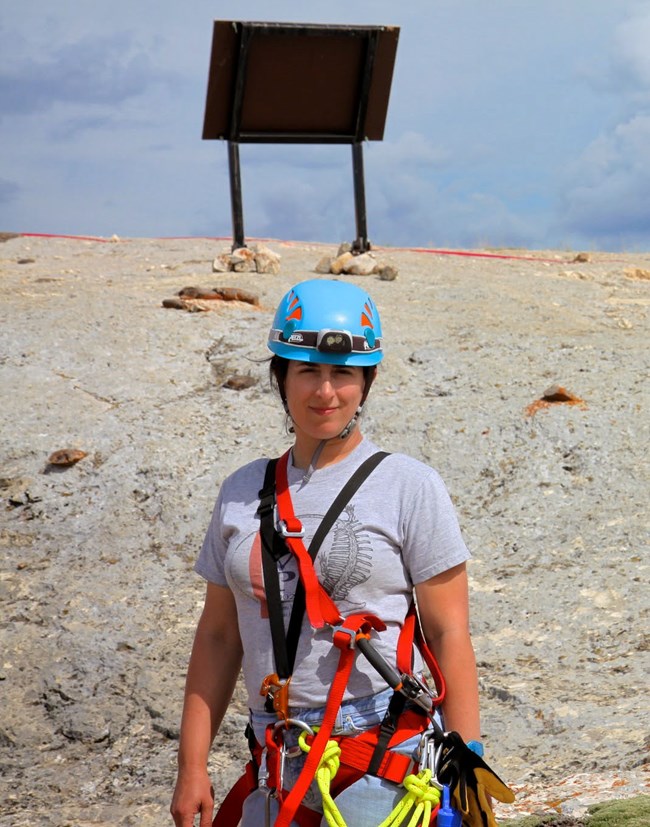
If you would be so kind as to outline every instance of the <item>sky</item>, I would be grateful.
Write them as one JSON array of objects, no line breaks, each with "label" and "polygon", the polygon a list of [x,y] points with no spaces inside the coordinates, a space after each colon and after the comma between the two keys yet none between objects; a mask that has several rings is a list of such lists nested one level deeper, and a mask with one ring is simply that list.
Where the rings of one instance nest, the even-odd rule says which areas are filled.
[{"label": "sky", "polygon": [[[503,248],[650,251],[650,0],[407,0],[311,0],[310,4],[293,0],[174,0],[25,0],[4,4],[0,14],[0,231],[124,237],[232,236],[226,142],[201,140],[214,19],[388,25],[401,27],[384,140],[364,142],[368,234],[373,245],[448,248]],[[349,145],[241,145],[245,236],[336,243],[356,238],[351,157]]]}]

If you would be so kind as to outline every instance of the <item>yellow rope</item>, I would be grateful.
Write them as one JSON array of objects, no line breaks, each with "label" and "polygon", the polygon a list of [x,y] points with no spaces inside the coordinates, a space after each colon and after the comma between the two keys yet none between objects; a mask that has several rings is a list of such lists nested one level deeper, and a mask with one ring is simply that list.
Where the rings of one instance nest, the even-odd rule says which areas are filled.
[{"label": "yellow rope", "polygon": [[417,827],[418,823],[424,827],[429,827],[432,811],[438,804],[440,800],[440,791],[435,787],[431,785],[431,770],[426,769],[415,775],[409,775],[402,782],[407,791],[406,795],[401,799],[388,817],[378,827],[397,827],[403,824],[408,816],[411,809],[415,808],[407,827]]},{"label": "yellow rope", "polygon": [[[340,812],[333,799],[330,792],[331,782],[337,773],[340,763],[339,759],[341,752],[339,745],[335,740],[329,740],[321,758],[315,776],[323,801],[323,812],[329,827],[347,827]],[[311,748],[306,742],[307,732],[302,732],[299,737],[299,745],[305,752],[309,752]]]},{"label": "yellow rope", "polygon": [[[432,772],[428,768],[415,775],[405,777],[403,784],[407,791],[388,817],[378,827],[399,827],[404,823],[412,808],[415,808],[406,827],[429,827],[432,812],[440,800],[440,791],[431,784]],[[345,822],[331,795],[331,783],[339,769],[341,749],[335,740],[329,740],[326,746],[316,771],[315,776],[323,801],[323,813],[329,827],[346,827]],[[302,732],[299,737],[300,747],[307,753],[311,748],[306,742],[307,732]]]}]

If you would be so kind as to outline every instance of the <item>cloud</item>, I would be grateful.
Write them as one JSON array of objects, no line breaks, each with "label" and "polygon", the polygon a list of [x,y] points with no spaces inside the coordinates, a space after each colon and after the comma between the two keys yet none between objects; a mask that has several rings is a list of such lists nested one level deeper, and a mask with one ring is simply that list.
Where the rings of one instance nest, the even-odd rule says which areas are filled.
[{"label": "cloud", "polygon": [[552,232],[573,233],[590,244],[611,249],[646,247],[650,233],[650,138],[650,53],[647,47],[650,37],[650,3],[641,3],[616,27],[612,37],[607,72],[601,79],[601,87],[613,95],[615,114],[612,123],[591,140],[573,162],[568,164],[560,190],[558,217]]},{"label": "cloud", "polygon": [[378,170],[387,165],[392,167],[407,168],[417,167],[423,169],[441,166],[450,160],[451,153],[446,149],[431,142],[426,136],[419,132],[411,130],[403,132],[394,140],[387,140],[378,144],[371,143],[368,149]]},{"label": "cloud", "polygon": [[420,246],[439,247],[452,246],[471,247],[480,246],[505,247],[528,246],[540,239],[533,222],[518,215],[501,199],[489,193],[477,191],[457,192],[451,187],[439,187],[415,174],[400,174],[384,180],[378,190],[371,186],[369,235],[378,243],[393,246]]},{"label": "cloud", "polygon": [[650,51],[647,46],[650,41],[650,6],[646,2],[637,8],[632,14],[617,27],[614,36],[611,64],[612,68],[611,75],[612,85],[620,94],[621,90],[633,94],[640,93],[646,102],[650,102]]},{"label": "cloud", "polygon": [[[276,237],[288,237],[298,240],[318,240],[335,243],[356,238],[355,206],[350,146],[254,146],[241,147],[244,212],[247,234]],[[364,144],[366,194],[369,231],[379,244],[405,243],[408,235],[412,244],[425,211],[429,210],[433,185],[425,178],[442,165],[448,157],[426,137],[414,131],[408,131],[389,142]],[[421,221],[403,226],[404,233],[397,234],[394,218],[400,212],[408,223],[416,205]]]},{"label": "cloud", "polygon": [[563,225],[589,239],[602,241],[617,248],[646,243],[650,233],[650,214],[648,207],[650,200],[650,114],[641,114],[618,126],[609,134],[601,136],[590,145],[573,167],[569,184],[562,200]]},{"label": "cloud", "polygon": [[94,116],[67,118],[59,122],[53,120],[49,135],[52,140],[59,143],[66,143],[86,132],[101,132],[111,128],[115,129],[117,125],[114,118],[108,115],[98,116]]},{"label": "cloud", "polygon": [[[482,189],[465,170],[473,154],[464,151],[455,158],[451,150],[442,150],[428,137],[415,131],[407,131],[391,141],[364,144],[367,219],[369,237],[374,244],[384,246],[525,246],[544,241],[534,217],[521,215],[503,198]],[[265,236],[336,243],[356,238],[355,207],[350,152],[347,146],[288,147],[272,146],[243,146],[241,151],[245,229],[248,236]],[[225,167],[221,175],[226,182]]]},{"label": "cloud", "polygon": [[48,109],[59,102],[81,105],[114,105],[144,93],[157,79],[150,57],[138,49],[128,34],[116,33],[110,36],[87,36],[74,43],[62,46],[45,59],[28,59],[13,65],[11,70],[0,73],[0,97],[3,101],[3,113],[30,114]]}]

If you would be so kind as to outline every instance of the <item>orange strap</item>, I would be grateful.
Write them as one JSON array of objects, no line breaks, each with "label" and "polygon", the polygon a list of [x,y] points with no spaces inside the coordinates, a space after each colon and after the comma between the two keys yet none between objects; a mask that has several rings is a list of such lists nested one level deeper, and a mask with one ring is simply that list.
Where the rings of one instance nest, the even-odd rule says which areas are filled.
[{"label": "orange strap", "polygon": [[369,614],[356,614],[348,616],[334,633],[333,640],[334,644],[340,651],[338,667],[330,689],[323,719],[319,730],[313,741],[302,770],[294,786],[288,794],[281,807],[275,827],[289,827],[296,811],[311,784],[330,736],[349,678],[355,658],[354,640],[358,634],[368,634],[372,628],[380,631],[386,628],[384,623],[376,616]]},{"label": "orange strap", "polygon": [[[384,756],[375,775],[400,785],[404,778],[413,768],[413,762],[410,756],[390,751],[415,735],[421,734],[428,727],[428,719],[424,714],[409,709],[400,716],[398,728],[388,742]],[[337,740],[341,749],[339,772],[333,782],[333,791],[338,792],[340,787],[347,786],[345,776],[349,768],[353,774],[352,781],[366,773],[376,747],[379,733],[379,726],[354,736],[344,736]]]},{"label": "orange strap", "polygon": [[288,485],[287,467],[290,452],[288,450],[276,463],[276,500],[278,516],[286,529],[287,534],[283,535],[286,545],[294,555],[298,563],[300,579],[305,590],[307,615],[311,626],[315,628],[322,628],[325,624],[336,625],[342,620],[337,606],[319,582],[310,556],[300,536],[286,536],[299,534],[302,530],[302,525],[294,512]]},{"label": "orange strap", "polygon": [[414,603],[412,603],[405,618],[398,640],[396,659],[397,668],[400,673],[412,674],[412,661],[413,645],[415,641],[432,675],[437,691],[437,697],[433,699],[433,707],[438,706],[443,702],[446,692],[445,680],[435,657],[429,648],[421,630]]}]

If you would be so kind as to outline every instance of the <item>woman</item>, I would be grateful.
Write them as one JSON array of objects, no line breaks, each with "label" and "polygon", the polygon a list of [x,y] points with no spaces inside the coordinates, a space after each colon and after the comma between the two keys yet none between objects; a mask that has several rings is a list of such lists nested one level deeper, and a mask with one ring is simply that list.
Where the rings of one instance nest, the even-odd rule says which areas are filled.
[{"label": "woman", "polygon": [[[281,730],[285,753],[283,786],[293,786],[306,759],[295,746],[300,728],[286,725],[274,689],[289,688],[284,714],[313,726],[322,720],[339,661],[329,625],[316,628],[303,618],[290,683],[278,680],[265,701],[259,687],[278,671],[266,600],[258,508],[268,460],[261,459],[244,466],[223,482],[196,569],[207,581],[205,605],[197,629],[188,671],[178,759],[178,778],[171,809],[176,827],[190,827],[198,813],[201,827],[211,825],[214,794],[206,767],[208,754],[232,696],[239,671],[242,666],[256,743],[265,745],[265,732]],[[447,691],[442,708],[446,730],[455,730],[481,754],[477,675],[468,622],[467,553],[447,491],[435,470],[403,454],[387,455],[354,494],[323,541],[314,565],[318,578],[343,618],[360,611],[380,618],[387,628],[369,635],[375,650],[394,667],[400,630],[415,593],[422,632],[443,673]],[[349,283],[316,279],[297,284],[280,302],[269,337],[272,380],[279,392],[294,440],[285,467],[290,498],[308,544],[325,512],[355,470],[378,449],[363,436],[358,419],[384,353],[380,322],[375,305],[365,291]],[[370,662],[357,653],[332,731],[334,736],[351,736],[382,723],[394,693]],[[365,774],[336,800],[351,827],[380,824],[404,792],[395,782]],[[284,547],[276,564],[285,629],[302,572],[295,556]],[[242,825],[249,827],[275,822],[279,803],[262,786],[244,801]],[[320,794],[313,784],[301,802],[311,811],[323,812]],[[403,741],[396,749],[410,753],[420,736]],[[417,655],[415,672],[423,666]]]}]

